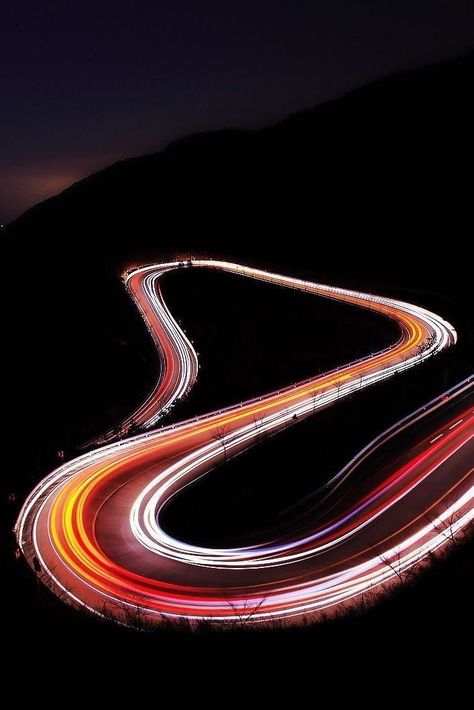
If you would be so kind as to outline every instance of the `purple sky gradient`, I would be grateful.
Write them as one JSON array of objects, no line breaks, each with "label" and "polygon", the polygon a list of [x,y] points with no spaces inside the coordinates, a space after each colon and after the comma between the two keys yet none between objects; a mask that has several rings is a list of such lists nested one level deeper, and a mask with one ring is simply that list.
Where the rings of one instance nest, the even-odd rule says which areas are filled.
[{"label": "purple sky gradient", "polygon": [[31,205],[55,193],[76,180],[119,159],[161,149],[172,139],[194,131],[234,126],[247,127],[262,125],[341,93],[380,75],[465,53],[472,45],[474,36],[474,4],[473,0],[267,0],[214,0],[140,0],[67,3],[63,1],[11,0],[3,5],[0,27],[0,223],[9,221]]}]

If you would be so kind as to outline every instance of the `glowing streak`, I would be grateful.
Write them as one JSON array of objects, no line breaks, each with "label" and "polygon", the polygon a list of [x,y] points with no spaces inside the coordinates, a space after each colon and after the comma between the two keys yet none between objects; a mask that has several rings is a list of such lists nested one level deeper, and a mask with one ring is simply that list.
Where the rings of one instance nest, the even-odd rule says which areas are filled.
[{"label": "glowing streak", "polygon": [[[249,599],[255,606],[250,620],[256,623],[275,616],[289,618],[338,604],[385,583],[433,552],[473,519],[472,468],[445,486],[441,495],[427,501],[413,518],[405,501],[414,500],[419,488],[435,490],[439,474],[461,454],[474,436],[472,410],[433,438],[401,468],[387,476],[363,496],[354,493],[352,502],[325,522],[301,534],[246,547],[217,549],[188,545],[167,535],[159,523],[159,514],[171,497],[226,458],[242,451],[266,435],[274,433],[345,396],[417,364],[456,341],[456,332],[444,319],[422,308],[392,299],[305,281],[225,262],[192,260],[192,267],[213,268],[370,308],[399,321],[402,335],[392,347],[328,373],[217,412],[104,446],[59,467],[36,487],[23,506],[16,528],[19,545],[31,565],[37,557],[53,589],[100,614],[104,606],[121,621],[127,621],[125,610],[139,606],[152,619],[163,615],[224,620],[239,618],[238,610],[246,609]],[[165,273],[183,266],[175,262],[136,269],[125,276],[125,284],[138,305],[162,359],[161,376],[147,400],[123,424],[124,431],[133,424],[146,427],[155,424],[163,410],[185,394],[196,378],[198,367],[195,351],[166,307],[157,281]],[[398,423],[366,448],[325,486],[323,500],[345,486],[370,453],[406,428],[443,407],[446,396]],[[449,402],[473,390],[470,380],[450,392]],[[379,521],[396,520],[389,534],[379,535]],[[382,552],[374,556],[373,545],[381,545]],[[110,440],[114,434],[108,431],[101,440]]]}]

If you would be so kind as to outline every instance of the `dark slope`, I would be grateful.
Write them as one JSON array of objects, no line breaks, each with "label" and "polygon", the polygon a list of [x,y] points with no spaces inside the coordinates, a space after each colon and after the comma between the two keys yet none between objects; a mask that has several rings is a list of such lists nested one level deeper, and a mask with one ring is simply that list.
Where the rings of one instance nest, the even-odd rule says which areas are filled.
[{"label": "dark slope", "polygon": [[121,417],[140,398],[155,377],[156,357],[118,276],[126,264],[185,252],[233,257],[337,283],[342,282],[411,298],[441,311],[458,326],[465,344],[472,329],[469,307],[469,260],[460,244],[473,231],[470,201],[474,114],[474,56],[470,56],[376,82],[335,101],[301,113],[267,129],[249,132],[231,130],[193,136],[176,142],[160,154],[123,161],[72,186],[63,193],[31,209],[2,232],[7,279],[7,315],[13,317],[11,343],[18,394],[12,425],[34,423],[38,452],[26,458],[42,461],[42,448],[50,449],[49,434],[61,430],[60,442],[67,447],[86,435],[89,424],[98,429]]},{"label": "dark slope", "polygon": [[[467,245],[472,234],[472,202],[474,54],[458,60],[377,82],[328,104],[304,112],[270,128],[251,132],[229,131],[193,136],[177,142],[160,154],[123,161],[72,186],[63,193],[31,209],[1,232],[6,276],[4,310],[13,323],[7,347],[14,360],[8,375],[15,387],[15,400],[10,411],[12,464],[4,473],[4,483],[20,497],[57,462],[54,451],[64,447],[69,454],[91,429],[100,430],[131,409],[156,376],[156,358],[141,322],[118,277],[124,265],[185,252],[237,258],[330,282],[348,284],[400,296],[440,311],[456,325],[460,334],[460,347],[397,383],[385,385],[348,404],[353,422],[359,420],[357,407],[386,412],[387,418],[396,407],[385,408],[386,401],[397,402],[397,415],[464,373],[472,360],[472,266],[462,241]],[[302,336],[296,347],[282,339],[279,355],[288,372],[298,376],[289,357],[310,351],[312,341]],[[296,300],[281,298],[274,326],[284,332]],[[168,284],[171,299],[186,323],[186,299],[177,281]],[[228,368],[243,366],[243,354],[237,350],[222,355]],[[343,342],[345,333],[328,333],[326,347]],[[232,297],[232,286],[227,279],[217,294],[224,300]],[[13,504],[3,518],[9,527],[17,511]],[[371,428],[357,433],[358,441],[374,433]],[[301,301],[309,323],[315,313]],[[254,297],[249,290],[244,303],[251,308]],[[224,323],[226,309],[221,305],[216,313]],[[209,291],[202,295],[202,304],[212,302]],[[249,330],[241,328],[242,349]],[[26,447],[21,432],[30,429]],[[382,421],[373,421],[371,427],[382,427]],[[267,348],[274,346],[267,332]],[[334,352],[341,359],[351,353]]]},{"label": "dark slope", "polygon": [[[6,230],[8,236],[31,239],[42,256],[56,236],[80,258],[112,257],[125,263],[141,249],[151,249],[150,253],[186,251],[244,255],[287,264],[289,250],[293,263],[315,266],[300,255],[316,252],[318,270],[327,258],[346,260],[349,254],[361,261],[372,244],[403,262],[411,277],[419,266],[411,266],[405,255],[398,257],[394,238],[407,248],[415,238],[428,248],[436,229],[450,238],[466,235],[469,226],[461,222],[466,213],[468,171],[472,165],[474,112],[473,105],[474,53],[464,58],[376,82],[342,98],[296,115],[271,128],[250,132],[231,130],[192,136],[173,143],[162,153],[123,161],[72,186],[68,190],[28,211]],[[276,235],[285,237],[281,246],[274,245]],[[345,242],[345,256],[340,254],[340,243]]]},{"label": "dark slope", "polygon": [[[99,428],[128,410],[132,402],[138,402],[154,376],[155,355],[118,275],[126,264],[183,252],[234,257],[329,281],[347,283],[404,296],[439,309],[457,325],[466,344],[472,329],[469,307],[469,260],[461,243],[472,234],[471,196],[472,186],[474,103],[474,53],[470,56],[379,81],[332,102],[298,114],[270,128],[249,132],[231,130],[193,136],[176,142],[160,154],[123,161],[72,186],[63,193],[31,209],[2,232],[7,281],[8,314],[13,320],[11,338],[20,403],[12,422],[35,423],[41,443],[45,438],[43,429],[61,424],[65,446],[77,440],[76,423],[84,429],[92,420]],[[91,402],[95,410],[89,418],[76,412],[90,410]],[[37,412],[47,412],[39,425]]]}]

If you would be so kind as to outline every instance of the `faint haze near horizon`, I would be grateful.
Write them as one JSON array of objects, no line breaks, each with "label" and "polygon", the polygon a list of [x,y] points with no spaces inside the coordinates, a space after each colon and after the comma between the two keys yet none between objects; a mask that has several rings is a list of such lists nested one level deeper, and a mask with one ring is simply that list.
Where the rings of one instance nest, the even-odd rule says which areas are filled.
[{"label": "faint haze near horizon", "polygon": [[20,0],[4,9],[0,31],[2,122],[0,153],[0,222],[7,223],[34,204],[58,192],[74,182],[122,158],[161,150],[172,140],[192,132],[222,128],[260,126],[333,97],[377,77],[462,54],[470,48],[474,31],[474,3],[470,0],[413,0],[409,4],[387,0],[298,0],[293,3],[277,0],[227,2],[204,0],[197,6],[192,1],[106,0],[99,4],[86,1],[72,7],[53,0]]}]

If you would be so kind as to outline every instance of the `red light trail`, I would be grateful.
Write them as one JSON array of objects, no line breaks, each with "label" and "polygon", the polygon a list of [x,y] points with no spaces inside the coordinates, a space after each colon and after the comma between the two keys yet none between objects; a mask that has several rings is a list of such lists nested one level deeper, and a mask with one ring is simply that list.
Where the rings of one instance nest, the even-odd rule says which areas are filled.
[{"label": "red light trail", "polygon": [[[130,624],[129,610],[139,609],[148,621],[159,623],[163,615],[226,622],[247,613],[252,624],[275,618],[296,618],[338,605],[393,580],[446,543],[473,519],[473,433],[472,381],[467,381],[391,428],[368,446],[320,491],[317,514],[284,538],[277,536],[252,546],[221,549],[194,546],[170,537],[160,525],[160,512],[174,494],[225,460],[270,435],[351,393],[412,367],[456,341],[456,332],[444,319],[422,308],[392,299],[305,281],[227,262],[191,260],[187,266],[217,269],[369,308],[397,320],[401,333],[399,340],[389,348],[335,370],[229,408],[103,446],[57,468],[36,487],[25,502],[16,525],[18,543],[30,565],[41,567],[40,577],[59,597]],[[185,266],[182,262],[148,266],[126,274],[126,286],[137,303],[162,357],[161,377],[147,399],[124,424],[124,430],[133,422],[144,427],[155,425],[163,409],[170,406],[191,387],[198,373],[197,358],[192,346],[170,314],[159,291],[159,278],[167,271]],[[402,464],[386,465],[368,481],[358,475],[371,453],[395,437],[402,439],[416,425],[423,433]]]}]

